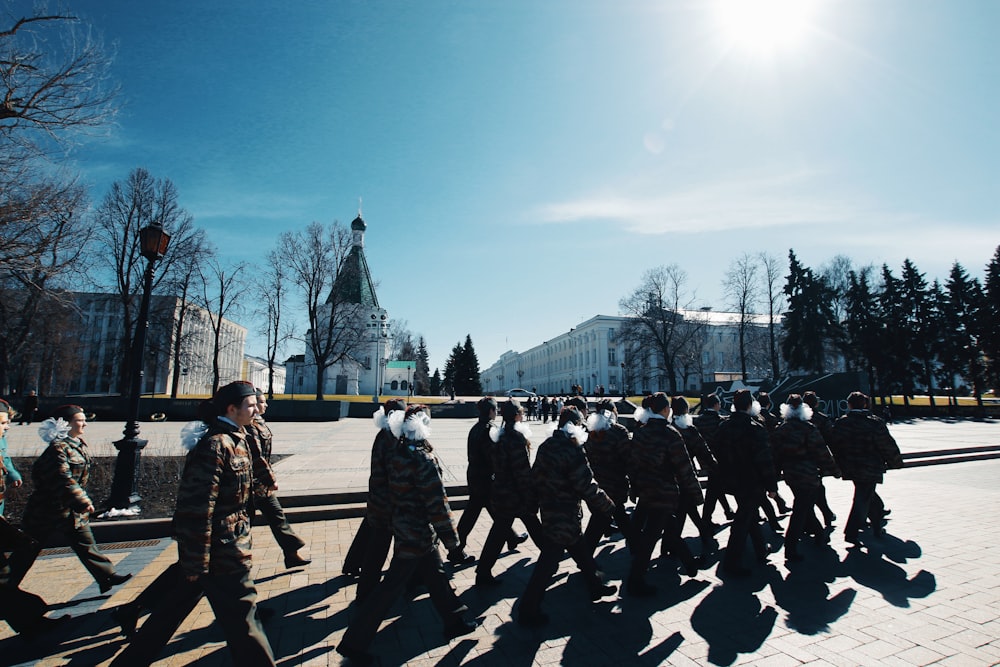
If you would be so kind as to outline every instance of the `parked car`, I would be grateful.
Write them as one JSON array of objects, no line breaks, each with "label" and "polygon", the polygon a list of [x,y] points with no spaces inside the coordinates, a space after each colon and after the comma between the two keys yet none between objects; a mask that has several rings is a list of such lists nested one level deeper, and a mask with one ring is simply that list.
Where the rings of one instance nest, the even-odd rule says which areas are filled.
[{"label": "parked car", "polygon": [[506,391],[506,397],[527,398],[537,398],[537,394],[521,388],[517,388]]}]

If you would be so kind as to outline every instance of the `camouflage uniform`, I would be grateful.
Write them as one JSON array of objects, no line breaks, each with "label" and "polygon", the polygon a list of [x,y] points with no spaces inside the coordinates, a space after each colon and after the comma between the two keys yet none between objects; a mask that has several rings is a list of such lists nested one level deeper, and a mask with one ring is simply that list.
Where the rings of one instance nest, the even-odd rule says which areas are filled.
[{"label": "camouflage uniform", "polygon": [[250,521],[246,509],[253,486],[252,456],[245,430],[226,419],[217,419],[187,455],[179,487],[173,527],[179,558],[174,584],[168,596],[156,606],[131,643],[113,660],[112,665],[150,664],[154,661],[179,626],[203,596],[207,597],[237,665],[274,665],[273,653],[256,614],[256,590],[250,575],[252,562]]},{"label": "camouflage uniform", "polygon": [[757,510],[765,491],[777,492],[777,480],[765,427],[745,412],[736,412],[718,428],[713,453],[718,461],[721,481],[726,492],[735,495],[737,502],[736,514],[730,529],[730,535],[722,567],[728,571],[742,571],[740,564],[747,537],[751,539],[758,560],[766,559],[767,549],[757,520]]},{"label": "camouflage uniform", "polygon": [[804,530],[816,535],[821,534],[822,528],[815,516],[813,508],[822,485],[821,481],[822,475],[839,475],[839,470],[818,429],[809,422],[795,418],[786,420],[772,433],[771,444],[776,469],[784,474],[785,481],[793,491],[794,504],[785,539],[785,556],[795,559],[797,555],[797,543]]},{"label": "camouflage uniform", "polygon": [[443,568],[437,545],[439,539],[450,552],[459,549],[459,539],[454,526],[438,460],[427,440],[413,440],[403,437],[393,449],[387,461],[387,478],[392,511],[391,526],[395,544],[392,560],[384,578],[361,603],[338,648],[344,654],[364,654],[376,635],[380,624],[411,579],[416,576],[426,585],[433,605],[445,623],[445,631],[464,623],[462,616],[466,608],[457,597]]},{"label": "camouflage uniform", "polygon": [[[593,471],[594,477],[598,484],[613,501],[615,505],[613,517],[619,529],[629,542],[632,537],[630,518],[625,507],[629,494],[628,465],[631,437],[627,428],[616,422],[609,421],[606,428],[591,430],[584,446],[586,457]],[[585,532],[585,538],[593,551],[601,538],[610,525],[612,515],[601,513],[592,513]]]},{"label": "camouflage uniform", "polygon": [[[685,428],[680,427],[675,421],[674,426],[682,436],[687,451],[692,463],[697,462],[700,473],[708,476],[712,475],[719,465],[697,428],[692,425]],[[679,532],[683,533],[684,523],[689,516],[699,531],[703,543],[712,540],[713,531],[711,526],[698,511],[698,503],[692,503],[685,495],[681,499],[682,511],[679,516]]]},{"label": "camouflage uniform", "polygon": [[[706,484],[705,499],[702,515],[704,524],[711,526],[716,503],[722,504],[726,518],[732,518],[733,514],[728,502],[721,479],[717,470],[708,470],[708,476]],[[725,419],[717,410],[702,410],[693,420],[693,424],[703,438],[710,452],[714,453],[714,445],[718,429]]]},{"label": "camouflage uniform", "polygon": [[[836,460],[836,456],[832,451],[833,433],[832,435],[833,422],[831,418],[827,415],[814,408],[810,423],[817,427],[827,447]],[[829,527],[836,518],[827,500],[826,488],[820,479],[820,486],[816,498],[816,507],[820,510],[824,517],[825,523]]]},{"label": "camouflage uniform", "polygon": [[638,501],[645,518],[632,559],[628,587],[634,594],[647,589],[644,579],[655,543],[662,538],[664,547],[681,561],[689,574],[697,570],[697,564],[690,550],[681,538],[677,516],[681,506],[681,495],[692,505],[700,505],[703,501],[702,490],[695,474],[681,434],[661,416],[654,414],[636,434],[631,449],[630,474]]},{"label": "camouflage uniform", "polygon": [[568,552],[577,564],[586,581],[593,600],[605,593],[602,575],[598,572],[593,557],[593,549],[583,540],[581,499],[585,500],[593,513],[609,516],[616,505],[596,482],[583,448],[561,429],[557,429],[538,449],[531,476],[539,501],[542,525],[546,539],[520,603],[522,617],[539,616],[541,602],[546,589],[555,573],[564,552]]},{"label": "camouflage uniform", "polygon": [[873,533],[881,535],[884,505],[875,493],[876,484],[882,483],[884,473],[887,469],[902,468],[903,464],[900,451],[884,422],[865,410],[852,410],[834,422],[831,448],[841,469],[844,478],[854,482],[855,490],[851,511],[845,527],[845,536],[853,541],[867,519],[871,522]]},{"label": "camouflage uniform", "polygon": [[499,557],[505,541],[509,541],[514,518],[520,519],[537,547],[541,548],[545,540],[545,534],[537,516],[537,495],[532,481],[529,454],[529,443],[525,435],[506,422],[501,428],[498,442],[490,442],[490,461],[494,476],[490,494],[494,521],[485,541],[476,570],[479,581],[492,578],[491,571]]},{"label": "camouflage uniform", "polygon": [[66,436],[54,439],[32,465],[33,490],[27,501],[21,527],[35,541],[23,545],[12,554],[10,561],[10,582],[17,587],[29,570],[47,539],[54,534],[68,540],[72,549],[88,571],[102,587],[106,587],[116,571],[109,558],[99,551],[91,531],[87,509],[92,503],[85,490],[89,477],[90,459],[85,441]]},{"label": "camouflage uniform", "polygon": [[259,509],[267,522],[274,537],[286,558],[294,556],[298,550],[305,545],[304,541],[295,534],[291,528],[279,500],[272,489],[277,486],[275,474],[270,465],[273,435],[263,418],[258,415],[247,429],[247,443],[252,457],[253,491],[248,504],[248,514],[252,522],[256,509]]}]

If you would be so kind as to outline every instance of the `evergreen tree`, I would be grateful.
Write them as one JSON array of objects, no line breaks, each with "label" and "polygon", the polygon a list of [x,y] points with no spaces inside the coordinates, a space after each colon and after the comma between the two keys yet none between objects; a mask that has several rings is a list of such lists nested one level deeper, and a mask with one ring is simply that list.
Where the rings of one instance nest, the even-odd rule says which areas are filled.
[{"label": "evergreen tree", "polygon": [[429,355],[425,340],[422,336],[419,339],[416,356],[416,365],[414,377],[414,393],[418,395],[425,395],[430,391],[429,362]]},{"label": "evergreen tree", "polygon": [[[953,379],[963,377],[972,383],[972,391],[982,412],[983,359],[980,347],[981,335],[981,316],[985,301],[982,288],[978,280],[971,279],[960,263],[954,262],[946,286],[943,316],[943,330],[941,360],[943,368]],[[957,396],[957,391],[953,390],[953,396]]]},{"label": "evergreen tree", "polygon": [[785,338],[782,344],[782,354],[790,367],[818,373],[827,371],[827,343],[838,338],[839,327],[832,308],[834,294],[824,278],[816,275],[810,268],[801,265],[791,249],[789,255],[789,272],[784,290],[788,303],[788,310],[785,317]]},{"label": "evergreen tree", "polygon": [[881,331],[880,338],[883,362],[881,368],[882,392],[892,394],[897,392],[906,395],[905,379],[909,377],[908,369],[910,357],[910,333],[906,327],[907,314],[902,303],[902,281],[894,276],[887,265],[882,265],[882,285],[879,294],[879,311]]},{"label": "evergreen tree", "polygon": [[908,402],[908,394],[913,388],[915,378],[919,378],[926,388],[930,403],[931,411],[935,410],[934,390],[934,369],[936,353],[936,344],[940,336],[939,318],[935,303],[923,274],[918,271],[914,263],[906,259],[903,265],[901,277],[901,297],[905,320],[902,325],[909,331],[910,358],[904,383],[904,402]]},{"label": "evergreen tree", "polygon": [[461,372],[463,350],[461,344],[457,343],[452,350],[450,355],[446,362],[445,367],[442,385],[444,391],[450,393],[457,393],[456,379]]},{"label": "evergreen tree", "polygon": [[438,368],[435,368],[434,372],[429,381],[430,395],[437,396],[442,393],[442,379]]},{"label": "evergreen tree", "polygon": [[869,395],[875,396],[876,376],[882,357],[880,343],[881,325],[878,316],[878,295],[871,290],[868,279],[869,273],[866,269],[859,272],[850,271],[848,278],[848,287],[845,298],[845,323],[846,335],[843,349],[848,369],[866,371],[869,379]]},{"label": "evergreen tree", "polygon": [[1000,246],[998,246],[993,257],[986,267],[984,302],[982,311],[983,351],[986,357],[988,382],[993,389],[1000,388]]},{"label": "evergreen tree", "polygon": [[[455,383],[456,393],[463,395],[482,395],[482,390],[479,363],[471,338],[468,333],[465,341],[459,352],[459,361],[456,365]],[[456,350],[460,348],[456,344]]]}]

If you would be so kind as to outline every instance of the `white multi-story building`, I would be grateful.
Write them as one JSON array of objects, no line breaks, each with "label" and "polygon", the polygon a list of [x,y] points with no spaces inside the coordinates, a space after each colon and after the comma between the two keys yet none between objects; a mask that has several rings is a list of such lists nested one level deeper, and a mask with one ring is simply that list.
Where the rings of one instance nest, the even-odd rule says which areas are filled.
[{"label": "white multi-story building", "polygon": [[[259,357],[247,355],[244,359],[242,379],[248,381],[266,393],[268,389],[268,381],[269,373],[267,360]],[[276,395],[285,393],[286,377],[285,365],[276,363],[273,370],[273,391]]]},{"label": "white multi-story building", "polygon": [[[670,389],[670,382],[657,367],[651,350],[637,351],[627,345],[620,335],[630,317],[597,315],[561,334],[523,352],[507,351],[480,375],[485,392],[501,395],[512,388],[522,388],[542,394],[567,394],[577,384],[587,394],[593,394],[599,385],[609,394],[620,394],[625,387],[632,393]],[[703,324],[700,355],[690,355],[677,368],[677,388],[691,392],[700,391],[702,383],[742,377],[738,339],[739,314],[703,310],[681,311],[678,315],[693,323]],[[755,377],[770,377],[765,341],[768,316],[753,315],[750,328],[753,350],[748,376]]]}]

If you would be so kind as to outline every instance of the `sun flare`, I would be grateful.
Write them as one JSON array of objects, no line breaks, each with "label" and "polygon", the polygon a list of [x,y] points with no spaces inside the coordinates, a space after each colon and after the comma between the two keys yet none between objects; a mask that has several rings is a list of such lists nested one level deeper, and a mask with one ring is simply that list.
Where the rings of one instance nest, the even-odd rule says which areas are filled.
[{"label": "sun flare", "polygon": [[718,0],[716,10],[721,32],[726,41],[731,47],[758,54],[769,55],[778,51],[795,50],[809,33],[810,21],[816,5],[816,0]]}]

